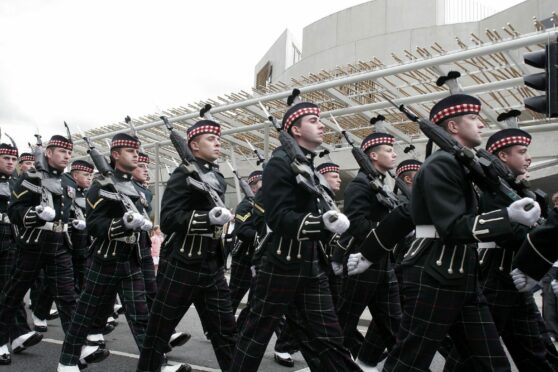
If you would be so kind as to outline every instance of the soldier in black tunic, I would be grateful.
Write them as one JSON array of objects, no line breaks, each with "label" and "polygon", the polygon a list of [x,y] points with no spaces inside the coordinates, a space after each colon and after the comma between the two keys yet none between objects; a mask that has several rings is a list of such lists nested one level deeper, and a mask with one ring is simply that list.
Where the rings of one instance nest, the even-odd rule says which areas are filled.
[{"label": "soldier in black tunic", "polygon": [[[232,257],[231,270],[231,278],[229,283],[233,312],[235,313],[242,299],[250,288],[252,277],[252,273],[251,269],[256,231],[254,226],[250,224],[245,224],[253,215],[253,201],[246,197],[237,205],[235,212],[235,226],[233,231],[234,239],[234,247],[231,253]],[[255,195],[262,186],[262,171],[257,170],[252,172],[248,177],[248,184]]]},{"label": "soldier in black tunic", "polygon": [[68,246],[67,235],[70,212],[68,203],[65,203],[61,176],[72,155],[73,145],[71,141],[62,136],[56,135],[49,140],[46,150],[36,162],[35,169],[30,169],[18,179],[12,191],[12,196],[8,211],[9,219],[17,228],[19,233],[16,238],[17,250],[14,271],[4,286],[0,304],[0,344],[5,344],[10,324],[26,293],[37,276],[40,269],[44,268],[48,288],[59,310],[63,330],[67,332],[75,306],[76,297],[70,250]]},{"label": "soldier in black tunic", "polygon": [[[142,232],[140,239],[140,245],[142,257],[142,273],[144,278],[145,284],[148,307],[151,308],[153,302],[157,292],[157,285],[155,267],[151,253],[151,241],[148,232]],[[149,172],[148,168],[150,160],[147,154],[140,152],[138,159],[138,167],[132,172],[133,182],[140,196],[140,201],[144,206],[147,216],[151,215],[152,211],[152,204],[153,194],[147,187],[149,176]],[[169,346],[172,348],[184,345],[191,337],[190,333],[174,331],[169,340]]]},{"label": "soldier in black tunic", "polygon": [[[532,293],[520,292],[516,289],[510,276],[512,259],[523,242],[530,227],[514,223],[512,234],[499,237],[496,241],[478,243],[479,249],[480,276],[481,288],[489,306],[497,329],[506,347],[519,371],[552,371],[553,367],[549,363],[545,346],[539,327],[542,318],[534,299]],[[528,147],[531,142],[531,136],[526,132],[517,128],[508,128],[495,133],[488,140],[486,144],[487,151],[495,155],[518,177],[524,174],[532,161],[528,153]],[[481,195],[480,204],[480,211],[489,211],[499,208],[506,207],[509,203],[499,194],[485,192]],[[456,352],[451,354],[461,362]]]},{"label": "soldier in black tunic", "polygon": [[[90,243],[90,237],[86,229],[85,212],[86,207],[85,198],[85,191],[90,187],[94,169],[93,165],[83,160],[77,160],[72,163],[70,173],[65,173],[61,176],[65,202],[70,206],[70,220],[73,222],[68,227],[69,246],[72,254],[72,263],[74,275],[75,289],[79,296],[83,283],[87,253]],[[56,315],[52,310],[53,299],[50,293],[42,271],[41,274],[32,287],[31,292],[33,318],[36,330],[46,333],[47,327],[47,320],[55,319]]]},{"label": "soldier in black tunic", "polygon": [[111,144],[111,161],[114,165],[113,176],[107,173],[96,179],[87,193],[86,198],[87,203],[86,216],[88,230],[94,240],[92,247],[92,257],[78,303],[63,345],[58,367],[59,372],[79,372],[78,364],[87,350],[95,350],[97,357],[89,362],[98,362],[108,357],[108,350],[86,344],[87,333],[103,304],[113,301],[117,292],[123,303],[126,317],[139,350],[141,351],[148,319],[148,311],[143,277],[141,271],[141,258],[139,246],[139,236],[141,231],[148,231],[152,226],[151,222],[143,216],[144,207],[140,202],[140,196],[133,185],[131,172],[137,167],[139,140],[126,134],[118,134],[113,137]]},{"label": "soldier in black tunic", "polygon": [[[478,214],[477,201],[473,186],[463,167],[453,155],[441,150],[431,155],[422,166],[414,180],[411,207],[411,214],[416,227],[416,237],[401,263],[403,282],[400,289],[404,292],[403,316],[397,337],[398,342],[389,354],[384,367],[385,371],[427,371],[435,353],[448,333],[469,370],[482,371],[509,371],[510,366],[501,344],[488,307],[478,285],[476,243],[480,241],[492,241],[512,232],[512,221],[529,225],[535,222],[541,214],[538,204],[528,211],[523,208],[532,203],[531,199],[524,198],[506,207]],[[431,110],[430,119],[443,128],[463,146],[474,147],[481,143],[480,133],[484,125],[478,116],[481,104],[479,100],[468,95],[456,94],[439,101]]]},{"label": "soldier in black tunic", "polygon": [[[323,248],[333,233],[342,233],[348,228],[349,222],[346,216],[334,211],[327,211],[321,199],[297,184],[297,175],[291,166],[291,159],[283,147],[278,147],[264,169],[262,191],[266,225],[273,231],[269,244],[265,246],[256,280],[250,311],[242,327],[230,371],[257,371],[267,345],[278,322],[287,313],[287,322],[292,318],[288,315],[291,305],[297,310],[303,323],[301,327],[291,327],[292,332],[302,332],[305,337],[297,337],[310,345],[309,349],[318,351],[322,370],[341,371],[360,370],[352,360],[349,353],[342,345],[342,335],[329,289],[327,274],[329,264]],[[308,166],[313,170],[314,151],[322,143],[324,126],[319,119],[319,108],[312,103],[302,102],[289,107],[283,119],[282,129],[298,143],[306,157]]]},{"label": "soldier in black tunic", "polygon": [[[342,292],[343,280],[343,268],[342,264],[333,261],[334,249],[338,241],[339,237],[338,235],[334,235],[331,241],[326,245],[326,254],[331,263],[331,270],[328,271],[330,290],[334,304],[337,308],[340,298]],[[342,181],[339,172],[339,165],[332,162],[326,162],[317,166],[316,169],[319,173],[323,175],[327,183],[329,189],[335,193],[340,191]]]},{"label": "soldier in black tunic", "polygon": [[[216,206],[209,201],[207,193],[188,185],[187,181],[189,174],[184,166],[179,166],[175,170],[168,182],[163,196],[161,210],[161,229],[168,236],[161,250],[161,256],[167,257],[163,268],[159,266],[160,274],[159,289],[151,310],[145,342],[140,357],[137,371],[158,371],[163,361],[163,354],[169,350],[168,342],[176,326],[193,303],[205,328],[209,333],[218,362],[222,370],[229,370],[236,337],[236,327],[231,305],[230,292],[224,276],[224,259],[222,243],[223,226],[233,218],[232,214],[227,208]],[[220,157],[220,125],[210,120],[201,120],[187,130],[188,144],[194,156],[201,179],[223,199],[226,189],[226,183],[215,162]],[[192,370],[188,364],[178,366],[182,372]]]},{"label": "soldier in black tunic", "polygon": [[[18,152],[17,148],[9,144],[1,143],[0,146],[0,282],[2,285],[8,281],[13,271],[16,253],[15,234],[15,228],[11,223],[7,213],[13,186],[15,181],[13,176],[18,158]],[[16,308],[13,320],[8,323],[8,335],[11,342],[11,352],[18,353],[25,349],[34,345],[41,341],[42,335],[30,330],[29,325],[28,326],[26,312],[22,301]],[[11,364],[11,358],[10,351],[7,343],[0,346],[0,365]]]},{"label": "soldier in black tunic", "polygon": [[[381,360],[384,350],[393,346],[401,317],[401,308],[397,283],[391,259],[387,254],[383,259],[375,261],[364,273],[351,276],[345,279],[338,312],[340,323],[344,331],[345,345],[349,346],[353,343],[351,339],[357,327],[359,319],[367,306],[372,314],[372,320],[358,354],[356,362],[364,371],[378,371],[375,367]],[[376,225],[391,209],[370,186],[367,175],[361,170],[345,190],[345,212],[351,222],[351,228],[342,236],[341,243],[350,252],[354,253],[358,251],[366,237]],[[396,167],[396,154],[393,148],[395,140],[393,136],[385,133],[376,132],[363,139],[361,146],[362,151],[369,156],[372,166],[379,172],[382,182],[388,171]]]}]

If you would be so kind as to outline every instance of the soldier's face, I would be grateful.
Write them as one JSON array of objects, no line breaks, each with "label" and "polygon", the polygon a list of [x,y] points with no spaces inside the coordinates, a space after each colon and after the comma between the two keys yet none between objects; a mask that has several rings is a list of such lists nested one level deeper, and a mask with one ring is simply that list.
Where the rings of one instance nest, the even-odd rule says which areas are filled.
[{"label": "soldier's face", "polygon": [[221,150],[221,141],[219,136],[212,134],[207,133],[196,136],[190,143],[190,147],[193,153],[193,155],[209,162],[213,162],[217,160],[220,156]]},{"label": "soldier's face", "polygon": [[323,175],[330,187],[334,192],[338,192],[340,189],[342,181],[341,180],[339,173],[335,172],[328,172]]},{"label": "soldier's face", "polygon": [[0,173],[2,173],[6,175],[10,175],[14,172],[17,161],[17,157],[9,155],[1,155],[0,158]]},{"label": "soldier's face", "polygon": [[134,170],[132,173],[133,179],[142,184],[146,182],[148,179],[149,174],[148,173],[148,167],[147,163],[138,163],[138,166]]},{"label": "soldier's face", "polygon": [[20,168],[22,172],[25,172],[34,167],[34,162],[32,161],[24,161],[20,163]]},{"label": "soldier's face", "polygon": [[480,145],[482,141],[481,137],[482,129],[485,127],[479,116],[474,114],[469,114],[461,117],[461,119],[454,122],[457,125],[454,125],[456,135],[461,139],[461,143],[465,146],[470,147],[475,147]]},{"label": "soldier's face", "polygon": [[78,186],[84,189],[86,189],[90,187],[92,182],[93,177],[93,173],[79,170],[74,170],[76,171],[72,171],[72,176]]},{"label": "soldier's face", "polygon": [[528,171],[527,170],[531,163],[531,158],[528,152],[527,146],[519,145],[509,147],[506,151],[500,151],[498,154],[499,158],[509,167],[516,176],[524,174]]},{"label": "soldier's face", "polygon": [[261,179],[249,185],[251,189],[251,190],[254,194],[257,193],[262,186],[262,181]]},{"label": "soldier's face", "polygon": [[72,156],[72,150],[67,149],[59,147],[51,147],[47,149],[45,155],[46,155],[48,163],[50,166],[60,171],[64,170],[67,166]]},{"label": "soldier's face", "polygon": [[[291,128],[291,132],[295,138],[300,140],[303,147],[311,147],[310,150],[322,144],[323,143],[324,129],[324,124],[320,120],[318,116],[314,115],[308,115],[301,117],[299,124]],[[308,146],[304,146],[305,143]]]},{"label": "soldier's face", "polygon": [[115,161],[116,167],[125,172],[132,173],[138,165],[138,161],[139,153],[138,149],[130,148],[121,148],[112,152],[112,156]]},{"label": "soldier's face", "polygon": [[393,146],[387,145],[379,145],[370,152],[370,157],[377,169],[384,172],[394,168],[396,165],[396,161],[397,155],[394,150]]}]

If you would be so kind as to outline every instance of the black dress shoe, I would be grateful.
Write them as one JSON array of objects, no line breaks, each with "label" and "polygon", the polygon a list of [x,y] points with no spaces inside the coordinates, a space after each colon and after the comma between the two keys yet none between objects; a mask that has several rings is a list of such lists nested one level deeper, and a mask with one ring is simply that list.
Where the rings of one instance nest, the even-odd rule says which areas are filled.
[{"label": "black dress shoe", "polygon": [[279,364],[286,367],[294,367],[294,362],[292,358],[291,357],[285,358],[282,357],[276,354],[274,354],[274,360]]},{"label": "black dress shoe", "polygon": [[90,346],[97,346],[102,349],[104,349],[106,348],[106,344],[104,340],[100,340],[96,341],[86,340],[85,343],[85,345]]},{"label": "black dress shoe", "polygon": [[191,336],[190,334],[185,332],[181,332],[181,335],[169,342],[169,346],[172,348],[173,348],[184,345],[186,343],[190,340]]},{"label": "black dress shoe", "polygon": [[21,345],[14,348],[13,348],[12,352],[16,354],[21,352],[27,348],[28,348],[37,344],[42,340],[43,336],[42,334],[38,333],[34,333],[34,334],[24,341]]},{"label": "black dress shoe", "polygon": [[43,333],[47,332],[48,328],[47,326],[40,326],[34,325],[34,331]]},{"label": "black dress shoe", "polygon": [[0,356],[0,365],[7,365],[11,364],[11,355],[9,354],[3,354],[1,355]]},{"label": "black dress shoe", "polygon": [[49,315],[47,315],[46,319],[49,320],[53,320],[59,318],[59,314],[58,310],[53,311],[55,312],[50,312]]},{"label": "black dress shoe", "polygon": [[93,363],[98,363],[102,361],[107,358],[110,354],[110,352],[106,349],[102,349],[100,348],[94,352],[83,359],[84,362],[88,364]]},{"label": "black dress shoe", "polygon": [[116,324],[114,323],[107,323],[103,329],[102,332],[103,335],[107,335],[111,333],[116,327]]}]

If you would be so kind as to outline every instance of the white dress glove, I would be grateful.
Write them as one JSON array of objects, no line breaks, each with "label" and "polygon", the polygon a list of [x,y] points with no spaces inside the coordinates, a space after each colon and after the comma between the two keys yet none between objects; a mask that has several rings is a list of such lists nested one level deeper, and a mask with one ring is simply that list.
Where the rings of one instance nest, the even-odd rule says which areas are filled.
[{"label": "white dress glove", "polygon": [[[516,201],[506,208],[509,216],[510,221],[519,223],[528,226],[534,225],[536,221],[540,218],[541,212],[540,206],[537,202],[530,198],[523,198]],[[535,205],[529,211],[525,211],[524,207],[530,204]]]},{"label": "white dress glove", "polygon": [[[350,222],[347,217],[343,214],[335,211],[330,210],[323,214],[322,218],[324,222],[326,229],[332,232],[340,235],[346,231],[350,227]],[[337,218],[333,221],[331,221],[331,217],[335,217]]]},{"label": "white dress glove", "polygon": [[555,279],[553,279],[550,284],[553,291],[556,296],[558,296],[558,281]]},{"label": "white dress glove", "polygon": [[36,212],[38,217],[44,221],[50,222],[50,221],[54,220],[56,213],[56,211],[52,208],[48,206],[42,207],[44,206],[38,206],[34,208]]},{"label": "white dress glove", "polygon": [[233,216],[231,212],[227,209],[222,207],[215,207],[209,211],[209,220],[211,225],[219,225],[221,226],[228,222],[232,220]]},{"label": "white dress glove", "polygon": [[518,291],[523,292],[528,292],[532,290],[538,283],[537,281],[524,273],[520,270],[516,268],[510,274],[512,277],[513,282]]},{"label": "white dress glove", "polygon": [[348,274],[350,276],[363,273],[371,266],[372,262],[369,261],[360,253],[350,255],[347,262]]},{"label": "white dress glove", "polygon": [[74,219],[72,222],[72,227],[77,230],[84,230],[86,227],[86,221],[77,219]]},{"label": "white dress glove", "polygon": [[142,226],[144,222],[144,218],[140,213],[136,212],[129,211],[124,214],[123,218],[123,222],[125,227],[130,230],[134,230]]},{"label": "white dress glove", "polygon": [[339,276],[343,274],[343,265],[340,263],[335,262],[331,262],[332,269],[334,273],[335,276]]},{"label": "white dress glove", "polygon": [[149,218],[145,218],[144,216],[144,220],[143,223],[140,227],[141,230],[146,231],[150,231],[153,227],[153,225]]}]

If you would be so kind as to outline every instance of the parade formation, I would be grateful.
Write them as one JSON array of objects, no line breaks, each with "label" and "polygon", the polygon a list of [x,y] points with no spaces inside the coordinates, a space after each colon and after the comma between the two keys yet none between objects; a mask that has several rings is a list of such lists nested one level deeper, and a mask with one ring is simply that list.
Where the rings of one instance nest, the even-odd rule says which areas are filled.
[{"label": "parade formation", "polygon": [[[202,106],[195,123],[182,133],[163,115],[161,129],[168,135],[180,162],[169,175],[159,207],[154,212],[149,170],[150,160],[129,117],[130,131],[121,130],[111,138],[108,155],[100,152],[89,137],[78,138],[88,146],[88,159],[73,159],[74,137],[66,124],[66,133],[53,135],[45,144],[38,134],[30,153],[21,153],[9,134],[0,133],[0,365],[7,365],[43,340],[49,320],[59,317],[64,336],[57,364],[46,368],[60,372],[78,372],[97,362],[110,368],[111,346],[104,338],[113,331],[118,314],[124,315],[138,350],[137,372],[192,372],[190,364],[169,362],[167,353],[191,347],[191,330],[180,328],[182,318],[191,317],[193,304],[220,369],[229,372],[258,372],[271,338],[276,335],[272,358],[279,366],[294,367],[293,354],[300,352],[310,371],[429,371],[437,352],[445,361],[444,371],[558,371],[558,352],[533,295],[542,285],[541,279],[558,266],[558,198],[553,206],[544,191],[533,189],[527,180],[532,160],[529,149],[535,137],[517,125],[517,109],[499,115],[503,128],[492,132],[483,146],[483,100],[460,89],[458,71],[439,77],[438,86],[447,86],[450,91],[431,105],[425,117],[379,92],[382,102],[413,123],[428,139],[424,159],[415,154],[400,162],[396,136],[383,129],[384,116],[372,117],[365,138],[357,140],[330,115],[326,120],[338,126],[338,138],[347,142],[358,172],[342,189],[341,167],[330,158],[325,150],[326,124],[320,107],[294,88],[281,109],[282,118],[275,117],[260,103],[261,110],[277,132],[277,145],[268,159],[252,148],[257,157],[247,177],[241,177],[229,162],[235,183],[245,196],[232,210],[224,203],[228,185],[220,168],[224,162],[221,124],[211,113],[211,105]],[[548,103],[547,117],[558,117],[558,88]],[[549,278],[546,290],[558,296],[558,277]],[[367,309],[372,317],[364,333],[359,322]],[[558,43],[549,43],[548,56],[553,49],[558,63]],[[30,311],[25,309],[24,299],[29,290]],[[165,240],[153,239],[161,231]]]}]

